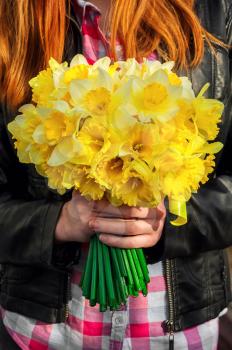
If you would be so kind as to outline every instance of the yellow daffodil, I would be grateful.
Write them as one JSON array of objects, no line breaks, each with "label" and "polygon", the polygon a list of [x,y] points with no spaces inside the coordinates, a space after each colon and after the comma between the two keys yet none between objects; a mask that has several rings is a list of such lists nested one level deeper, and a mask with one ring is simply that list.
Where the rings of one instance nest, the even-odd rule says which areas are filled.
[{"label": "yellow daffodil", "polygon": [[142,72],[145,71],[145,67],[144,66],[142,70],[141,67],[141,66],[134,58],[130,58],[125,61],[121,61],[117,64],[119,64],[120,71],[119,72],[119,76],[121,80],[125,80],[125,81],[131,76],[137,76],[142,77]]},{"label": "yellow daffodil", "polygon": [[48,185],[51,189],[58,190],[56,191],[60,194],[64,194],[66,190],[66,187],[64,187],[63,182],[64,175],[66,170],[66,168],[64,165],[53,167],[46,165],[48,164],[43,163],[43,164],[36,165],[36,169],[38,173],[42,176],[46,177],[48,180]]},{"label": "yellow daffodil", "polygon": [[[62,63],[58,63],[55,59],[51,58],[49,61],[49,66],[52,72],[52,75],[54,87],[53,93],[52,91],[50,98],[54,103],[57,99],[67,99],[68,101],[68,95],[67,97],[68,92],[68,88],[67,84],[64,83],[64,75],[67,70],[68,70],[68,66],[67,62]],[[51,107],[51,103],[50,105],[46,105],[48,106]]]},{"label": "yellow daffodil", "polygon": [[219,131],[218,123],[221,121],[221,118],[224,106],[223,105],[220,101],[215,100],[211,99],[207,99],[203,97],[198,97],[193,101],[194,113],[194,117],[193,117],[200,132],[209,140],[214,140],[216,137]]},{"label": "yellow daffodil", "polygon": [[63,140],[58,143],[54,148],[50,156],[47,161],[47,163],[51,166],[58,166],[66,163],[67,162],[71,162],[74,157],[77,158],[77,153],[79,158],[81,158],[84,151],[83,147],[79,141],[74,136],[70,136],[70,137],[63,138]]},{"label": "yellow daffodil", "polygon": [[153,206],[157,205],[156,200],[153,193],[151,185],[152,173],[148,166],[143,162],[133,161],[124,169],[121,181],[114,184],[112,188],[112,196],[122,200],[124,204],[131,206]]},{"label": "yellow daffodil", "polygon": [[8,124],[8,129],[16,140],[22,141],[25,143],[33,143],[33,133],[37,126],[41,125],[41,119],[35,106],[31,104],[27,104],[20,108],[19,111],[23,114],[16,116],[16,117],[13,121]]},{"label": "yellow daffodil", "polygon": [[50,145],[44,144],[43,145],[32,143],[34,144],[29,145],[27,150],[29,155],[30,161],[30,163],[32,163],[36,165],[45,163],[50,156],[52,151],[52,149],[48,146]]},{"label": "yellow daffodil", "polygon": [[70,115],[65,114],[56,110],[49,110],[44,111],[42,122],[35,130],[33,134],[33,139],[38,143],[47,143],[52,146],[55,145],[65,137],[70,136],[76,131],[80,117],[78,114]]},{"label": "yellow daffodil", "polygon": [[160,140],[159,133],[159,127],[155,124],[150,124],[136,123],[129,131],[129,133],[125,139],[125,140],[121,147],[119,155],[123,156],[127,156],[129,155],[134,158],[139,158],[144,160],[149,163],[154,155],[159,151]]},{"label": "yellow daffodil", "polygon": [[78,79],[86,79],[88,76],[88,69],[86,65],[79,65],[71,68],[64,73],[64,83],[68,84],[69,83],[73,80]]},{"label": "yellow daffodil", "polygon": [[80,130],[78,135],[78,139],[83,145],[89,149],[89,158],[92,154],[92,156],[96,156],[98,152],[102,151],[103,152],[108,146],[108,135],[106,127],[99,122],[96,118],[87,118],[83,124],[83,125]]},{"label": "yellow daffodil", "polygon": [[79,190],[82,195],[89,199],[95,200],[99,200],[103,197],[105,189],[104,187],[97,183],[96,179],[91,176],[90,173],[91,168],[87,166],[80,166],[73,169],[75,170],[71,172],[71,175],[72,179],[71,184],[73,181],[74,187],[74,188]]},{"label": "yellow daffodil", "polygon": [[132,79],[131,88],[130,100],[131,104],[135,107],[135,114],[138,114],[141,121],[145,121],[158,120],[164,122],[168,121],[172,118],[178,113],[179,109],[178,101],[181,97],[182,90],[182,86],[178,86],[170,84],[167,73],[162,70],[157,70],[152,76],[145,80],[141,80],[137,78]]},{"label": "yellow daffodil", "polygon": [[200,185],[205,183],[215,167],[215,154],[221,150],[222,146],[221,142],[213,142],[218,133],[223,107],[221,102],[203,97],[208,85],[203,87],[196,98],[190,80],[186,77],[178,76],[173,69],[174,62],[162,63],[145,59],[140,63],[133,59],[111,63],[110,57],[104,57],[92,65],[88,64],[84,56],[79,54],[74,56],[70,64],[66,62],[60,63],[51,58],[47,69],[41,72],[30,81],[34,104],[27,104],[20,108],[20,114],[7,126],[13,136],[19,160],[24,163],[33,163],[40,174],[48,179],[48,186],[62,194],[67,190],[75,189],[88,199],[98,200],[105,196],[114,205],[144,206],[149,207],[157,206],[167,195],[170,205],[170,211],[180,217],[172,224],[179,225],[186,222],[186,204],[192,193],[197,191]]},{"label": "yellow daffodil", "polygon": [[114,184],[122,180],[123,174],[123,172],[125,168],[130,162],[130,158],[126,157],[120,157],[117,155],[113,156],[112,153],[108,152],[106,156],[98,157],[98,161],[96,163],[95,167],[92,168],[92,173],[95,178],[96,178],[97,182],[103,186],[108,189],[111,189]]},{"label": "yellow daffodil", "polygon": [[155,157],[154,158],[152,164],[152,169],[154,169],[160,172],[165,173],[173,172],[178,171],[180,170],[184,163],[184,159],[183,155],[179,152],[177,152],[174,148],[168,147],[165,150]]},{"label": "yellow daffodil", "polygon": [[104,190],[105,190],[102,186],[97,183],[95,179],[89,176],[88,178],[87,176],[84,180],[80,185],[79,190],[83,196],[84,196],[88,199],[97,200],[101,200],[104,195]]},{"label": "yellow daffodil", "polygon": [[71,104],[77,108],[81,111],[92,116],[103,116],[109,114],[112,108],[112,104],[114,96],[113,94],[114,90],[114,82],[110,74],[102,69],[98,68],[94,79],[85,79],[75,80],[70,83]]},{"label": "yellow daffodil", "polygon": [[183,201],[185,202],[189,200],[192,192],[196,192],[198,190],[200,182],[204,176],[205,172],[205,169],[203,160],[199,158],[190,158],[184,160],[182,167],[180,167],[178,171],[173,172],[171,171],[166,174],[161,174],[162,182],[162,190],[165,195],[172,199],[179,201]]},{"label": "yellow daffodil", "polygon": [[46,106],[51,106],[53,100],[52,95],[54,91],[55,87],[54,85],[53,76],[51,68],[48,68],[48,69],[41,71],[38,75],[30,80],[29,83],[32,89],[32,99],[35,103]]},{"label": "yellow daffodil", "polygon": [[63,179],[65,171],[65,166],[64,166],[60,165],[62,166],[51,167],[47,167],[46,172],[46,176],[48,179],[48,186],[53,189],[59,191],[57,192],[61,194],[65,193],[66,189],[63,185]]},{"label": "yellow daffodil", "polygon": [[118,197],[113,196],[111,191],[106,191],[105,194],[105,196],[107,199],[113,206],[118,207],[123,205],[124,204],[122,199],[116,198]]},{"label": "yellow daffodil", "polygon": [[31,159],[29,154],[28,151],[28,143],[21,141],[23,140],[18,140],[16,141],[15,141],[14,145],[17,150],[17,155],[19,159],[20,162],[25,163],[31,163]]},{"label": "yellow daffodil", "polygon": [[201,178],[201,183],[203,184],[207,182],[209,179],[208,175],[212,173],[215,167],[215,156],[211,154],[207,156],[204,161],[205,171],[205,173],[202,179]]}]

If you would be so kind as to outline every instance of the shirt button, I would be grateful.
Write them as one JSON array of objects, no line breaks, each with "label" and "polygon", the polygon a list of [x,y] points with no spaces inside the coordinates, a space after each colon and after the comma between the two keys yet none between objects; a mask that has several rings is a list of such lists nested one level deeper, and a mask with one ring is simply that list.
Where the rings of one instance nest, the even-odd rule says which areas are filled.
[{"label": "shirt button", "polygon": [[123,323],[123,321],[122,317],[116,317],[115,320],[115,324],[119,325]]}]

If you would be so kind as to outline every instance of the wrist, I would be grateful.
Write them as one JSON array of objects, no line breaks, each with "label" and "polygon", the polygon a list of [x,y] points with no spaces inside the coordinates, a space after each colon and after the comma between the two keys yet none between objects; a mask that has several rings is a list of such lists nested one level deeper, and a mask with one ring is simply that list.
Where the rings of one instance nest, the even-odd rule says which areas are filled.
[{"label": "wrist", "polygon": [[68,236],[67,231],[68,233],[67,222],[67,209],[68,203],[69,202],[65,203],[61,211],[61,213],[58,221],[56,226],[55,235],[55,239],[56,243],[61,243],[67,241],[68,241]]}]

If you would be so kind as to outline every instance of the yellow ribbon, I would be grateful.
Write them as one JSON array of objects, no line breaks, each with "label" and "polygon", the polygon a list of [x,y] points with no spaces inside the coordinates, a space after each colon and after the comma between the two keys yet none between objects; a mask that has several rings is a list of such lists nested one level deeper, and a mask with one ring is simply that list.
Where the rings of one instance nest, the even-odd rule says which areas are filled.
[{"label": "yellow ribbon", "polygon": [[187,217],[186,202],[184,201],[177,201],[172,199],[170,200],[169,201],[169,209],[170,213],[171,213],[177,216],[177,217],[175,220],[171,221],[171,224],[175,226],[179,226],[183,225],[187,223]]}]

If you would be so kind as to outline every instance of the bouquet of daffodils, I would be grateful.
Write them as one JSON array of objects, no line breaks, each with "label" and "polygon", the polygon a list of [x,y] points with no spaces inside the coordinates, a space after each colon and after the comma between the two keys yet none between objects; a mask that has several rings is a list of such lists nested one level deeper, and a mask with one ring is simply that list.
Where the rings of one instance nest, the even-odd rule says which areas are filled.
[{"label": "bouquet of daffodils", "polygon": [[[218,101],[203,97],[208,85],[205,85],[196,97],[188,77],[179,77],[172,70],[173,62],[161,63],[157,61],[151,62],[145,59],[140,63],[133,59],[112,63],[107,56],[90,66],[82,55],[76,55],[69,65],[65,62],[61,64],[50,58],[49,68],[41,72],[29,82],[32,89],[33,103],[22,106],[19,110],[20,114],[7,126],[14,137],[19,160],[24,163],[33,163],[39,174],[47,178],[49,187],[63,194],[66,190],[75,189],[88,199],[99,200],[104,196],[115,206],[125,205],[132,206],[155,207],[167,196],[170,212],[177,216],[172,225],[181,225],[187,222],[186,203],[197,189],[208,180],[208,174],[212,172],[214,167],[214,154],[222,149],[220,142],[213,142],[219,131],[218,127],[224,106]],[[116,309],[126,302],[128,295],[137,296],[140,291],[146,296],[149,279],[148,271],[142,249],[126,249],[110,248],[102,244],[95,235],[91,240],[85,269],[81,282],[83,295],[90,300],[90,305],[100,304],[100,311],[105,311],[108,307],[112,310]]]}]

